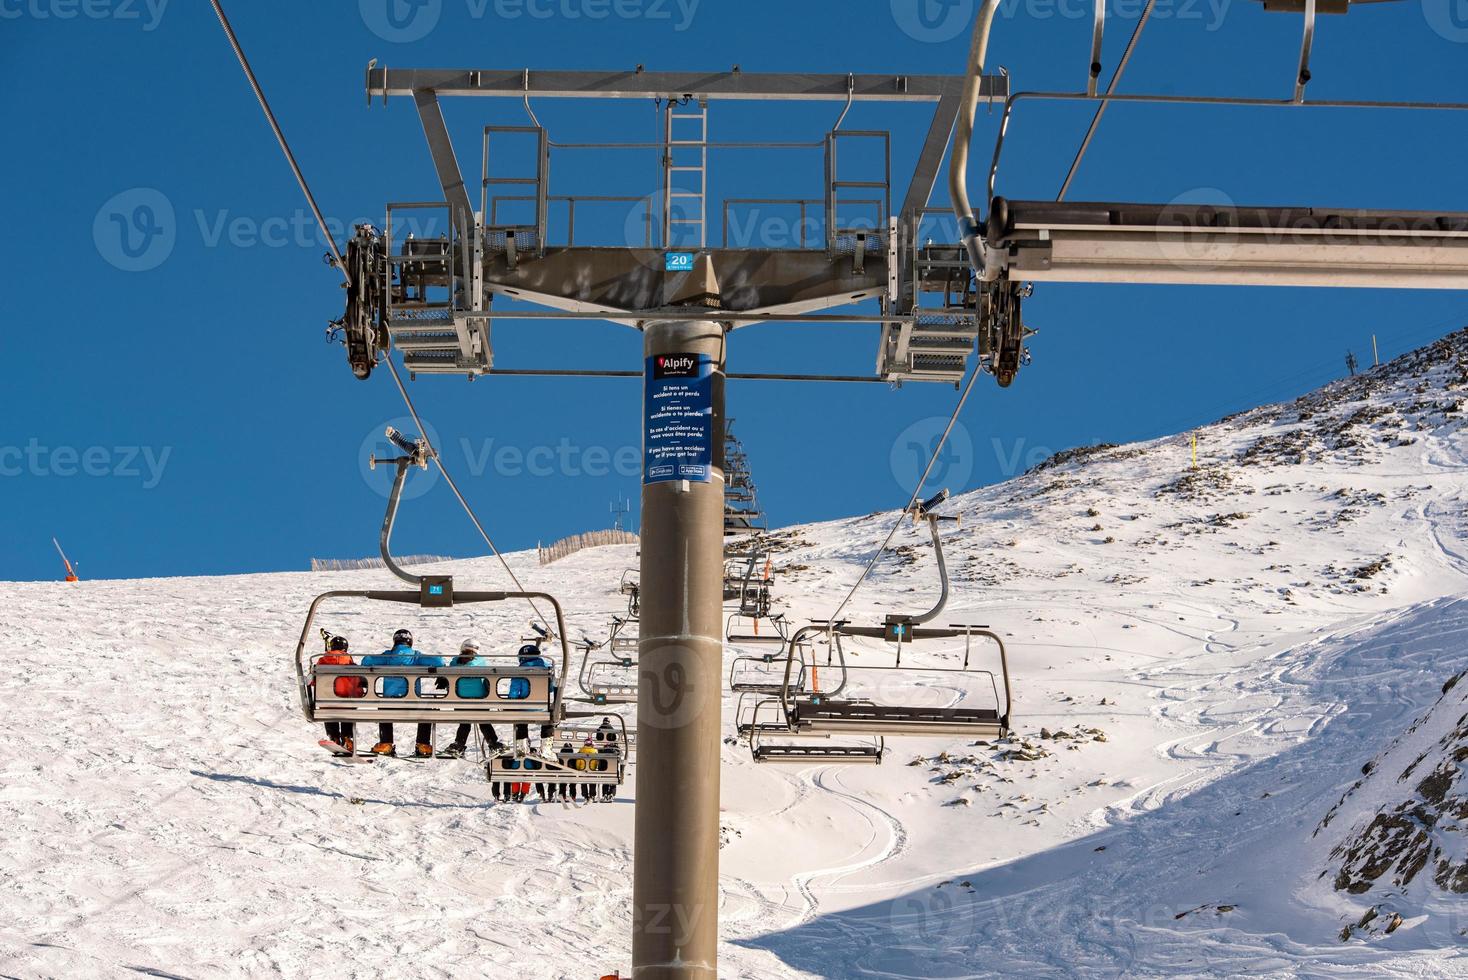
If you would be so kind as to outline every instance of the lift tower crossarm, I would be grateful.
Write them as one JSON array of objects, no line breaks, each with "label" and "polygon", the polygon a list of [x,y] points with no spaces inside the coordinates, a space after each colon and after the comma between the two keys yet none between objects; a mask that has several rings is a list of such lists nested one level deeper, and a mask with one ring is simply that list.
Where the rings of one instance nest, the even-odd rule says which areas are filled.
[{"label": "lift tower crossarm", "polygon": [[[370,97],[409,96],[428,90],[443,98],[451,96],[561,98],[651,99],[687,94],[708,100],[936,102],[947,96],[961,96],[965,81],[962,76],[870,74],[751,73],[732,71],[709,73],[627,71],[550,71],[484,70],[391,69],[374,67],[367,71],[367,92]],[[979,96],[985,101],[1004,101],[1010,92],[1007,76],[984,76]]]},{"label": "lift tower crossarm", "polygon": [[[441,97],[464,95],[497,98],[665,98],[669,95],[693,95],[710,100],[809,101],[876,103],[934,103],[946,95],[963,95],[963,75],[812,75],[802,72],[544,72],[527,72],[523,69],[393,69],[373,67],[367,70],[367,98],[431,91]],[[1009,98],[1009,77],[985,74],[979,94],[984,101],[1003,101]]]}]

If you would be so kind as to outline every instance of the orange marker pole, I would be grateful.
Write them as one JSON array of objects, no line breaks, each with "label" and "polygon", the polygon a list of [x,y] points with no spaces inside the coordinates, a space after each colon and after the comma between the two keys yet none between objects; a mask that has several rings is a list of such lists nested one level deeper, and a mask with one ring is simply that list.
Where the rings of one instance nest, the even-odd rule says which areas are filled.
[{"label": "orange marker pole", "polygon": [[53,537],[53,543],[64,564],[66,571],[65,581],[74,583],[79,581],[72,564],[67,557],[55,537]]}]

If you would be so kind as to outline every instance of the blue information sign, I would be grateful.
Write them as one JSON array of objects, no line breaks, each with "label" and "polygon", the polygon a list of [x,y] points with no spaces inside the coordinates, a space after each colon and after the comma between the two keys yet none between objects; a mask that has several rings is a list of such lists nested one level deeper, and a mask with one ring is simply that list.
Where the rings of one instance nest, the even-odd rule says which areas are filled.
[{"label": "blue information sign", "polygon": [[713,446],[713,359],[707,355],[688,353],[655,355],[647,359],[645,378],[644,484],[674,481],[709,482],[712,478]]},{"label": "blue information sign", "polygon": [[671,252],[665,254],[665,272],[687,272],[693,270],[696,259],[696,253],[686,252]]}]

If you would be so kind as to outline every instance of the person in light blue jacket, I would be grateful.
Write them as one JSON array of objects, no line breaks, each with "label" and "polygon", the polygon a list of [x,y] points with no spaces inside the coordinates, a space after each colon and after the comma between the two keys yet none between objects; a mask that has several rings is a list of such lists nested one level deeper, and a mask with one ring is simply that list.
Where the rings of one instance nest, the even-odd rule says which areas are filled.
[{"label": "person in light blue jacket", "polygon": [[[481,667],[490,666],[490,661],[479,656],[480,648],[477,640],[465,639],[461,645],[459,656],[453,659],[448,665],[458,667],[468,666]],[[459,697],[484,698],[488,696],[489,678],[474,677],[458,679]],[[447,758],[463,758],[472,729],[471,724],[465,723],[458,726],[454,740],[440,755]],[[479,729],[485,739],[487,751],[494,752],[503,747],[493,725],[480,722]]]},{"label": "person in light blue jacket", "polygon": [[[362,657],[361,665],[368,667],[399,666],[443,666],[443,658],[424,656],[414,649],[412,632],[406,629],[399,629],[393,635],[391,648],[379,655]],[[385,698],[405,698],[409,691],[409,680],[401,677],[388,677],[383,679],[381,686],[381,696]],[[379,742],[372,750],[373,754],[387,756],[395,755],[393,723],[380,723],[379,728]],[[414,755],[423,758],[433,756],[431,724],[420,723],[417,728],[417,742]]]}]

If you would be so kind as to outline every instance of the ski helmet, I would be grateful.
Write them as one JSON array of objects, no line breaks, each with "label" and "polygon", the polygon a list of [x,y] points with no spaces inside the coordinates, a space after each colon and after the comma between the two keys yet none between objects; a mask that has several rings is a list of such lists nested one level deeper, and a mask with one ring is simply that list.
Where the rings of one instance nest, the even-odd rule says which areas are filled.
[{"label": "ski helmet", "polygon": [[465,639],[462,643],[460,649],[460,654],[478,654],[480,651],[480,647],[477,641],[473,639]]},{"label": "ski helmet", "polygon": [[338,636],[334,636],[330,639],[328,649],[332,652],[346,652],[349,648],[348,640],[344,637]]},{"label": "ski helmet", "polygon": [[393,636],[393,642],[394,646],[413,646],[413,636],[410,630],[404,629],[398,629]]},{"label": "ski helmet", "polygon": [[522,659],[534,658],[540,656],[540,648],[534,644],[525,644],[519,649],[518,656]]}]

